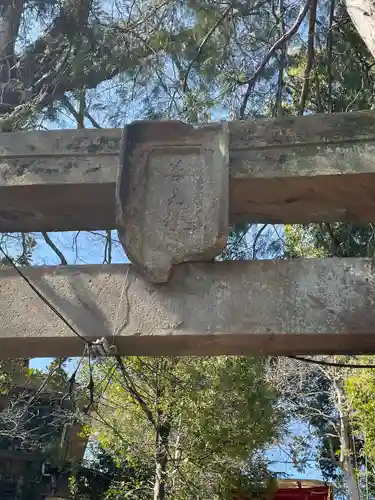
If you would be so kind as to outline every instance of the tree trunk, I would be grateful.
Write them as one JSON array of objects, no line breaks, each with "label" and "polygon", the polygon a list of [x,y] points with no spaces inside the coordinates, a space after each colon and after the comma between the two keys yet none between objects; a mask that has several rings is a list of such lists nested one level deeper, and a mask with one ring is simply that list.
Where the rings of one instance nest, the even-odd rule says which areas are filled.
[{"label": "tree trunk", "polygon": [[154,495],[154,500],[165,500],[166,496],[166,475],[168,460],[168,442],[170,431],[170,425],[167,423],[160,426],[156,429],[156,439],[155,462],[155,472]]},{"label": "tree trunk", "polygon": [[351,435],[348,423],[349,422],[349,418],[345,409],[344,400],[345,402],[345,395],[340,382],[335,382],[335,387],[337,398],[337,405],[339,413],[340,425],[340,459],[339,463],[343,474],[344,483],[348,490],[350,500],[361,500],[359,488],[355,475],[355,468],[353,462],[353,451],[350,442],[350,437]]},{"label": "tree trunk", "polygon": [[175,449],[173,460],[173,469],[172,474],[171,491],[173,492],[176,486],[176,479],[181,458],[181,430],[182,418],[182,414],[180,413],[178,421],[178,423],[176,431],[176,437],[174,445],[174,451]]},{"label": "tree trunk", "polygon": [[7,111],[6,106],[3,110],[3,102],[10,105],[14,104],[11,100],[8,104],[8,101],[13,94],[12,85],[12,80],[14,77],[16,60],[15,53],[15,46],[20,26],[21,19],[24,7],[24,0],[7,0],[0,3],[0,82],[1,88],[0,109],[2,112]]},{"label": "tree trunk", "polygon": [[342,470],[344,482],[347,487],[349,494],[350,500],[360,500],[360,494],[357,482],[355,475],[355,469],[353,463],[353,459],[349,439],[348,416],[340,414],[340,426],[341,430],[340,434],[341,448],[341,453],[340,462],[342,465]]},{"label": "tree trunk", "polygon": [[359,34],[368,48],[373,57],[375,58],[375,3],[371,0],[345,0],[347,10],[350,17]]}]

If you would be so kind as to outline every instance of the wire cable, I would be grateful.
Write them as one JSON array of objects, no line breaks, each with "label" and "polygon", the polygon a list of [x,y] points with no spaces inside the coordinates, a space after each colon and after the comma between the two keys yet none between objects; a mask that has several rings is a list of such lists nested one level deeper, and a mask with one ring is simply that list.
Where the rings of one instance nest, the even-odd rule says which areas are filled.
[{"label": "wire cable", "polygon": [[83,337],[70,323],[60,312],[41,292],[29,279],[21,270],[15,263],[11,257],[5,252],[0,244],[0,251],[4,256],[5,258],[20,276],[34,292],[59,318],[70,330],[86,344],[90,345],[91,347],[92,343]]},{"label": "wire cable", "polygon": [[[35,293],[59,318],[71,331],[87,345],[92,346],[93,343],[84,338],[69,322],[60,312],[40,291],[27,277],[15,263],[11,257],[5,252],[0,244],[0,251],[19,275]],[[306,363],[324,366],[355,369],[375,369],[375,364],[363,364],[341,363],[319,360],[297,356],[287,356],[287,358]]]},{"label": "wire cable", "polygon": [[287,358],[302,362],[307,363],[324,366],[336,367],[340,368],[361,369],[375,369],[375,364],[359,364],[345,363],[333,362],[302,357],[296,356],[286,356]]}]

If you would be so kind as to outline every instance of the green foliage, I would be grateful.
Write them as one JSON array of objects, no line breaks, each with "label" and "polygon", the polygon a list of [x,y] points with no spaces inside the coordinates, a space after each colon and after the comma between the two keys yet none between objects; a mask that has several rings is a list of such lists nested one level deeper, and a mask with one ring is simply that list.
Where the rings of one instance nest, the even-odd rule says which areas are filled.
[{"label": "green foliage", "polygon": [[[339,1],[336,5],[331,21],[324,14],[324,9],[321,9],[321,22],[318,26],[318,40],[315,46],[314,62],[313,67],[309,80],[309,94],[305,109],[307,113],[344,112],[371,109],[375,103],[374,85],[375,81],[375,68],[373,60],[366,47],[352,23],[348,21],[348,15],[343,5]],[[285,101],[284,108],[287,114],[294,114],[298,112],[299,101],[304,80],[304,71],[307,60],[306,46],[302,45],[294,49],[289,56],[285,82]],[[327,21],[332,23],[332,28],[328,31]]]},{"label": "green foliage", "polygon": [[316,258],[324,256],[324,250],[317,246],[311,226],[293,225],[288,224],[284,226],[285,242],[284,253],[285,251],[285,257],[290,259],[295,258]]},{"label": "green foliage", "polygon": [[[365,445],[364,451],[371,462],[375,465],[375,423],[374,419],[375,411],[375,382],[373,370],[363,370],[350,376],[346,382],[346,390],[354,410],[353,421],[357,429],[363,437]],[[374,363],[374,358],[371,356],[363,358],[364,362]]]},{"label": "green foliage", "polygon": [[[375,408],[375,383],[373,370],[362,370],[351,374],[346,381],[346,394],[353,410],[352,414],[351,423],[353,427],[353,432],[361,446],[357,451],[360,463],[363,464],[365,480],[372,495],[375,495],[375,476],[374,472],[375,462],[375,424],[374,420]],[[363,363],[373,364],[375,360],[373,356],[362,356]]]},{"label": "green foliage", "polygon": [[0,361],[0,394],[6,395],[15,383],[16,380],[21,381],[28,377],[29,370],[27,364],[24,359],[14,359],[10,361]]},{"label": "green foliage", "polygon": [[[133,487],[134,498],[150,498],[153,483],[155,444],[156,434],[164,429],[168,429],[166,438],[162,445],[167,457],[165,480],[169,498],[179,499],[192,498],[203,499],[226,498],[244,475],[253,488],[266,488],[271,478],[261,451],[277,437],[282,425],[282,414],[275,409],[276,395],[265,381],[262,363],[249,358],[233,357],[214,358],[186,358],[176,359],[154,358],[127,358],[124,362],[131,384],[125,383],[121,375],[117,372],[102,397],[92,429],[101,445],[112,457],[118,468],[124,470],[124,464],[130,464],[134,470],[152,471],[152,478],[138,480],[138,494],[133,485],[124,484],[122,493]],[[100,364],[95,375],[99,380],[105,368]]]}]

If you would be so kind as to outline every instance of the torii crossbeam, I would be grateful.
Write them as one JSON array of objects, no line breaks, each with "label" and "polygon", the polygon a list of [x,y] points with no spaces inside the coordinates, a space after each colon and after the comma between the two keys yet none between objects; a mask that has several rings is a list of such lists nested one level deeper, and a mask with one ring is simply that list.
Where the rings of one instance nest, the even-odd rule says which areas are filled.
[{"label": "torii crossbeam", "polygon": [[[375,112],[361,112],[208,125],[195,129],[177,122],[137,123],[125,130],[122,154],[120,130],[73,130],[0,134],[0,231],[50,231],[118,228],[122,243],[135,266],[121,265],[26,268],[25,274],[89,342],[103,336],[112,339],[121,354],[177,355],[351,353],[373,352],[375,348],[375,291],[372,262],[365,259],[327,259],[300,261],[208,262],[223,247],[228,227],[235,221],[270,222],[319,222],[344,221],[369,222],[375,219]],[[12,268],[0,269],[0,358],[40,356],[82,355],[82,344],[40,300]]]}]

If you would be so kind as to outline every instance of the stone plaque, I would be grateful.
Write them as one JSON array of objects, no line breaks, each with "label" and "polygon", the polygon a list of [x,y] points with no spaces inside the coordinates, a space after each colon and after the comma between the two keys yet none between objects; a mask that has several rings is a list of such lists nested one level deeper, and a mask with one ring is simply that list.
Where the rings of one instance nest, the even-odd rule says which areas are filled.
[{"label": "stone plaque", "polygon": [[155,283],[168,281],[172,265],[194,260],[211,260],[225,247],[228,233],[228,186],[229,180],[228,157],[228,144],[229,134],[226,124],[210,125],[196,129],[179,121],[136,122],[127,126],[124,130],[116,197],[119,238],[129,259],[142,271],[146,279]]}]

